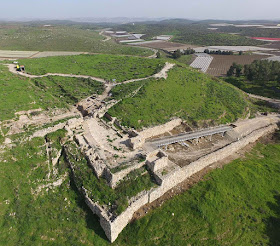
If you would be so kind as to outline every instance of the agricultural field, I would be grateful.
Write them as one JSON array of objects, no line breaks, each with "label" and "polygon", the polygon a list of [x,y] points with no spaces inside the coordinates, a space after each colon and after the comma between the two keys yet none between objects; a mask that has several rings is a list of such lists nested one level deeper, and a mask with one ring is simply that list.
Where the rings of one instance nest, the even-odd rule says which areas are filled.
[{"label": "agricultural field", "polygon": [[142,49],[135,47],[124,46],[116,43],[112,40],[105,42],[101,41],[104,39],[95,29],[91,29],[92,27],[85,28],[85,27],[71,25],[55,25],[50,27],[46,27],[38,25],[16,24],[11,25],[7,24],[0,24],[0,44],[1,50],[35,51],[73,51],[82,52],[129,55],[144,56],[149,56],[153,54],[152,50]]},{"label": "agricultural field", "polygon": [[207,71],[207,74],[214,76],[225,76],[231,65],[235,62],[238,64],[247,65],[245,64],[250,64],[255,60],[260,60],[266,58],[270,56],[258,55],[253,55],[255,54],[251,55],[225,55],[227,56],[221,55],[210,55],[214,58],[211,63]]},{"label": "agricultural field", "polygon": [[14,113],[24,110],[36,109],[41,108],[46,110],[53,108],[66,108],[73,105],[82,99],[94,94],[98,94],[102,93],[104,89],[102,83],[88,79],[77,78],[49,77],[31,79],[15,75],[10,73],[7,68],[0,64],[0,86],[1,90],[0,105],[0,121],[10,119],[14,117]]},{"label": "agricultural field", "polygon": [[156,42],[143,44],[139,44],[139,46],[151,48],[156,49],[160,49],[165,51],[170,52],[174,51],[178,49],[185,49],[198,47],[194,45],[182,44],[171,42],[159,41],[161,42]]},{"label": "agricultural field", "polygon": [[261,28],[252,26],[243,28],[242,26],[225,26],[223,27],[219,27],[218,30],[222,32],[229,33],[238,33],[243,36],[254,37],[262,37],[275,38],[279,38],[280,36],[280,29],[274,28],[276,29],[270,29],[272,28],[267,29],[262,27]]},{"label": "agricultural field", "polygon": [[126,98],[109,110],[109,114],[120,119],[123,125],[138,129],[144,127],[162,124],[174,117],[179,117],[186,120],[191,124],[195,124],[211,118],[215,122],[224,123],[235,120],[245,115],[248,104],[242,93],[230,86],[218,80],[214,80],[203,74],[192,70],[189,68],[176,67],[169,71],[167,80],[154,80],[152,79],[139,90],[138,94],[131,98]]},{"label": "agricultural field", "polygon": [[136,23],[135,25],[127,24],[121,25],[113,28],[115,30],[119,29],[131,32],[142,33],[147,34],[143,37],[145,40],[149,40],[156,36],[161,35],[172,35],[173,37],[171,41],[191,45],[207,46],[220,45],[227,45],[231,46],[235,45],[246,46],[251,46],[265,44],[262,42],[257,40],[253,40],[243,36],[230,34],[226,32],[213,31],[208,29],[209,25],[206,23],[195,23],[177,20],[166,20],[154,24]]},{"label": "agricultural field", "polygon": [[25,65],[27,73],[35,75],[43,75],[49,73],[57,73],[81,75],[93,76],[96,77],[111,81],[115,79],[117,83],[127,80],[147,77],[157,73],[161,70],[164,65],[163,61],[159,59],[151,59],[136,57],[132,57],[108,55],[80,55],[78,56],[50,57],[37,59],[19,60],[20,64]]}]

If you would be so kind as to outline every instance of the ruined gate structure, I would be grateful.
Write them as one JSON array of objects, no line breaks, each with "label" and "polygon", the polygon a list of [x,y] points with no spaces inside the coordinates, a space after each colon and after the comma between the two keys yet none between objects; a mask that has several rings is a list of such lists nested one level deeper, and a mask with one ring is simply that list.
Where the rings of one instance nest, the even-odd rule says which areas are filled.
[{"label": "ruined gate structure", "polygon": [[[150,138],[171,130],[183,122],[179,119],[176,119],[156,128],[152,128],[139,132],[132,131],[126,141],[127,145],[131,147],[131,152],[127,153],[128,157],[132,153],[142,154],[145,158],[144,162],[138,163],[118,172],[113,173],[106,164],[104,153],[100,150],[100,152],[93,151],[93,145],[97,144],[95,140],[89,138],[94,138],[95,131],[89,136],[87,130],[81,134],[75,135],[75,139],[85,152],[89,164],[93,169],[97,177],[104,177],[112,188],[116,187],[119,181],[132,171],[145,165],[154,178],[158,186],[147,191],[145,190],[129,200],[127,209],[118,216],[112,214],[96,201],[91,200],[86,189],[82,190],[86,202],[92,212],[98,216],[100,220],[100,224],[110,242],[114,242],[122,231],[131,220],[135,212],[145,205],[154,201],[162,196],[168,191],[194,174],[200,171],[206,167],[233,154],[247,145],[256,141],[261,137],[276,130],[279,117],[273,116],[270,117],[264,116],[257,119],[250,120],[245,123],[236,123],[235,127],[229,126],[223,126],[190,133],[186,133],[171,137],[149,140]],[[212,152],[200,157],[196,160],[185,166],[181,167],[169,159],[167,154],[161,147],[167,145],[186,140],[210,135],[211,134],[222,134],[231,141],[227,144],[219,148]],[[103,148],[107,148],[104,142]],[[98,148],[103,149],[99,146]]]}]

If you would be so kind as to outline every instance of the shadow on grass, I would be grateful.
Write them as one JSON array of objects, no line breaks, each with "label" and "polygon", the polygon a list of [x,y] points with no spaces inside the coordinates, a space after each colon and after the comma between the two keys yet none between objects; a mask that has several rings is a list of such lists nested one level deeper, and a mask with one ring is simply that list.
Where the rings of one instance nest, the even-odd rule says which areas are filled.
[{"label": "shadow on grass", "polygon": [[274,246],[280,246],[280,193],[278,192],[277,191],[277,195],[274,196],[276,203],[268,203],[268,205],[275,215],[268,218],[266,224],[266,233],[269,239],[269,245]]},{"label": "shadow on grass", "polygon": [[94,233],[103,239],[107,242],[109,242],[102,228],[99,223],[99,219],[97,215],[94,215],[90,209],[85,202],[83,197],[78,190],[73,180],[73,178],[71,174],[70,175],[70,186],[73,191],[77,194],[77,204],[85,213],[86,220],[87,226],[88,229],[93,230]]}]

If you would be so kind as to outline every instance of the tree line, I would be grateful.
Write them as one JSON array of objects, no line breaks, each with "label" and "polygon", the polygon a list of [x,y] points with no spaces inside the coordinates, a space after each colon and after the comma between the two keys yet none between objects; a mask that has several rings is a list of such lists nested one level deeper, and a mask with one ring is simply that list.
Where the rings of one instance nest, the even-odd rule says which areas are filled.
[{"label": "tree line", "polygon": [[243,75],[250,81],[255,81],[261,83],[259,84],[264,84],[265,82],[272,81],[276,81],[280,83],[280,62],[276,61],[262,60],[255,60],[252,64],[248,65],[242,65],[235,63],[231,66],[227,73],[227,76],[234,76],[239,77]]},{"label": "tree line", "polygon": [[182,50],[178,49],[172,53],[172,58],[177,59],[181,57],[183,55],[190,55],[195,53],[195,50],[190,48],[189,48],[185,50],[180,51]]}]

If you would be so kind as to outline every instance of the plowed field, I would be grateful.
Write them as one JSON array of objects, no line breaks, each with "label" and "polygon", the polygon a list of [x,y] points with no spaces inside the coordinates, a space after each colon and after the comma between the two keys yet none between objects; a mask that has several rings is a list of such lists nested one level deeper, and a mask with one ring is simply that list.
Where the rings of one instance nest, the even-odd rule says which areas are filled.
[{"label": "plowed field", "polygon": [[212,55],[214,58],[207,71],[207,75],[208,74],[215,76],[225,76],[231,65],[235,62],[243,65],[250,64],[255,60],[260,60],[268,57],[270,56],[260,55],[240,55],[242,56],[236,55]]}]

